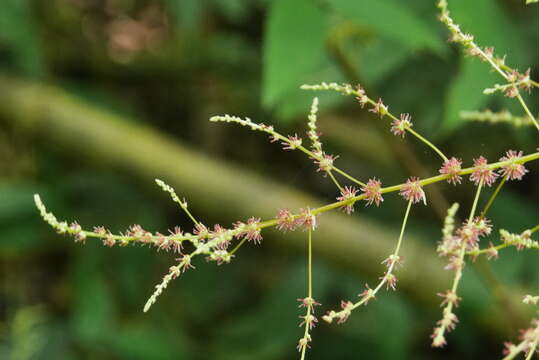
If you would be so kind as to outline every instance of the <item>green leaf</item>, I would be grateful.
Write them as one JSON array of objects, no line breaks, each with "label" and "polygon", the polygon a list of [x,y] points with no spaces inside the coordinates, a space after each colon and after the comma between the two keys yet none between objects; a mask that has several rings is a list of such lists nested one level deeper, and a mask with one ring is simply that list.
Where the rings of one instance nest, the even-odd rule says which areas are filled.
[{"label": "green leaf", "polygon": [[539,0],[526,0],[526,4],[536,3],[539,2]]},{"label": "green leaf", "polygon": [[465,121],[461,119],[459,115],[460,111],[482,108],[488,100],[490,100],[489,96],[483,94],[483,89],[490,86],[497,81],[497,76],[488,70],[487,65],[476,59],[464,58],[461,65],[459,72],[450,85],[446,101],[446,115],[441,130],[447,133],[462,125]]},{"label": "green leaf", "polygon": [[360,1],[338,0],[330,0],[329,4],[338,14],[352,22],[367,28],[367,30],[374,31],[376,35],[383,36],[393,40],[398,41],[401,45],[413,50],[422,49],[429,49],[439,54],[443,54],[446,48],[444,44],[432,29],[427,24],[398,1],[388,0],[368,0]]},{"label": "green leaf", "polygon": [[74,312],[72,316],[73,325],[73,329],[79,340],[88,347],[92,347],[105,341],[108,337],[112,335],[115,316],[115,312],[112,295],[109,287],[98,271],[103,249],[98,248],[99,244],[91,245],[87,244],[82,255],[76,260],[74,269],[72,273],[72,285],[74,293],[74,301],[72,308]]},{"label": "green leaf", "polygon": [[283,96],[292,90],[299,91],[302,79],[319,70],[325,61],[325,40],[328,27],[326,16],[318,6],[312,0],[298,0],[294,1],[282,0],[277,0],[271,3],[265,33],[263,53],[264,64],[263,75],[263,92],[262,99],[264,106],[271,107],[283,100]]},{"label": "green leaf", "polygon": [[0,6],[0,48],[4,43],[13,54],[15,62],[13,62],[16,69],[30,75],[38,75],[44,72],[45,65],[42,50],[30,7],[31,1],[25,0],[3,0]]}]

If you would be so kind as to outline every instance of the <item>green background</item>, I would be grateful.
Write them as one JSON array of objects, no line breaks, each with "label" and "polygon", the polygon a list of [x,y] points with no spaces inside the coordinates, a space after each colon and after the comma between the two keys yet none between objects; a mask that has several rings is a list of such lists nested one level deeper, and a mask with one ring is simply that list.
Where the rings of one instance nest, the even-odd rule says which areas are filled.
[{"label": "green background", "polygon": [[[538,145],[533,128],[513,129],[507,126],[466,123],[459,118],[460,110],[505,109],[522,114],[515,100],[481,94],[484,88],[503,81],[486,64],[463,55],[459,49],[447,43],[448,32],[438,21],[434,1],[364,0],[161,0],[4,0],[0,2],[0,359],[297,359],[295,347],[302,333],[296,299],[306,296],[305,234],[267,232],[261,246],[244,246],[230,265],[217,266],[198,258],[193,269],[171,284],[148,314],[141,311],[145,302],[176,256],[140,246],[108,248],[91,239],[83,246],[55,233],[39,217],[31,197],[37,192],[60,219],[77,220],[85,229],[102,224],[119,233],[135,222],[152,231],[166,232],[177,224],[189,230],[189,221],[152,180],[159,176],[187,198],[193,213],[206,224],[229,224],[253,216],[272,217],[280,207],[297,208],[331,202],[338,196],[331,181],[315,171],[317,167],[299,153],[283,151],[265,137],[234,126],[209,123],[209,116],[228,113],[271,124],[286,134],[304,134],[313,93],[298,90],[301,84],[328,81],[361,83],[372,98],[382,97],[392,113],[411,113],[415,129],[469,166],[480,154],[495,162],[509,148],[532,152]],[[449,288],[450,280],[435,252],[444,212],[451,202],[461,202],[461,218],[468,212],[474,188],[466,178],[462,186],[433,185],[427,193],[430,207],[414,206],[406,236],[402,291],[380,293],[375,301],[358,311],[343,325],[318,324],[308,359],[472,359],[501,357],[503,341],[514,340],[533,315],[519,305],[522,293],[538,294],[537,253],[506,250],[496,262],[479,261],[467,267],[461,289],[460,322],[444,349],[431,349],[429,336],[441,313],[437,293]],[[322,312],[337,307],[341,299],[352,299],[383,273],[382,260],[391,252],[406,204],[395,194],[389,194],[380,208],[366,208],[360,203],[352,215],[321,216],[321,232],[315,232],[314,293]],[[320,92],[319,124],[325,149],[341,156],[335,163],[363,181],[376,175],[386,186],[401,183],[411,174],[423,177],[436,174],[441,163],[435,154],[409,136],[403,140],[390,135],[388,120],[376,118],[351,98]],[[507,63],[523,71],[539,63],[539,5],[524,6],[524,0],[450,0],[453,18],[482,45],[495,46],[497,55],[507,54]],[[498,229],[520,232],[539,223],[538,163],[529,163],[530,173],[520,182],[508,183],[492,209],[493,235],[482,244],[499,241]],[[525,96],[533,112],[539,105],[534,93]]]}]

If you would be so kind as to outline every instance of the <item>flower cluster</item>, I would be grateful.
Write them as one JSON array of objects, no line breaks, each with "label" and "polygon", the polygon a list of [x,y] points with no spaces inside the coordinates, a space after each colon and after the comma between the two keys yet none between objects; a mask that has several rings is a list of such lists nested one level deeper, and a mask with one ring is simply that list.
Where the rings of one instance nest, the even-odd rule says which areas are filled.
[{"label": "flower cluster", "polygon": [[399,119],[395,119],[392,121],[391,132],[396,136],[400,136],[404,137],[406,133],[406,130],[412,127],[413,125],[411,121],[411,116],[408,114],[401,114]]},{"label": "flower cluster", "polygon": [[443,162],[442,166],[439,170],[440,174],[449,176],[447,180],[450,184],[456,185],[461,183],[462,178],[460,175],[461,170],[462,160],[453,157]]}]

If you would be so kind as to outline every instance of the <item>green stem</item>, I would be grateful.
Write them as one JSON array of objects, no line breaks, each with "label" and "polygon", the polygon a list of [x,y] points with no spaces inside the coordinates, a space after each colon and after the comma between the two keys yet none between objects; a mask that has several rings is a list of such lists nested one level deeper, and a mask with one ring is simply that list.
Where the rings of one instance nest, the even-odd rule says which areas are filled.
[{"label": "green stem", "polygon": [[507,176],[504,176],[489,199],[487,203],[481,213],[480,217],[483,218],[485,217],[494,200],[498,194],[502,187],[505,183],[507,179]]},{"label": "green stem", "polygon": [[409,127],[405,129],[428,146],[432,148],[444,161],[447,161],[448,159],[437,147],[425,138],[411,128]]},{"label": "green stem", "polygon": [[539,130],[539,124],[533,115],[524,101],[517,89],[517,98],[521,105],[524,109],[529,118],[531,119],[537,130]]},{"label": "green stem", "polygon": [[327,172],[327,173],[330,177],[339,190],[342,191],[343,189],[332,173],[332,171],[330,170],[328,171]]}]

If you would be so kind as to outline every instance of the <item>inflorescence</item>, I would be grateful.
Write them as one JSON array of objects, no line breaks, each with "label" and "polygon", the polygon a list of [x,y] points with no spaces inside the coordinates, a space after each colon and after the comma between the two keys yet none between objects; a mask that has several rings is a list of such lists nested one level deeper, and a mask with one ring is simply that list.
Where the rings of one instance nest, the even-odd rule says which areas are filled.
[{"label": "inflorescence", "polygon": [[[44,220],[59,233],[72,236],[76,242],[84,244],[90,238],[100,239],[105,246],[126,246],[132,244],[140,244],[175,253],[178,257],[144,305],[144,312],[148,311],[172,280],[193,267],[192,260],[199,255],[219,265],[229,263],[244,243],[261,244],[263,228],[275,227],[284,233],[301,229],[307,232],[307,295],[297,300],[305,311],[300,324],[305,329],[297,347],[303,360],[312,340],[312,330],[318,322],[314,307],[321,305],[314,299],[312,272],[312,237],[319,224],[319,215],[339,208],[350,216],[357,201],[364,200],[366,206],[380,206],[384,201],[383,195],[396,192],[405,200],[406,206],[399,236],[394,251],[381,263],[386,267],[374,289],[367,284],[359,293],[356,301],[342,300],[338,309],[329,311],[321,318],[327,322],[343,323],[351,316],[353,311],[375,299],[381,289],[396,290],[398,281],[396,271],[404,262],[400,254],[412,205],[428,203],[423,187],[444,181],[454,186],[461,185],[467,176],[475,188],[475,195],[467,220],[457,225],[456,214],[460,205],[455,204],[448,209],[442,230],[442,238],[436,248],[437,254],[447,260],[446,269],[454,274],[450,288],[438,294],[442,299],[442,318],[437,322],[431,337],[433,347],[445,346],[447,333],[456,327],[458,320],[455,311],[462,299],[458,291],[467,259],[484,255],[489,259],[496,259],[502,249],[513,247],[518,250],[539,248],[539,242],[532,238],[539,225],[516,234],[503,229],[499,230],[500,240],[498,245],[481,246],[482,240],[492,234],[492,225],[486,215],[506,181],[521,180],[528,172],[524,164],[539,159],[539,151],[525,155],[520,151],[509,150],[496,162],[490,163],[481,155],[474,159],[471,167],[463,168],[463,159],[447,156],[436,146],[413,129],[412,117],[406,112],[395,116],[381,98],[375,100],[367,95],[365,89],[360,86],[323,82],[319,84],[300,86],[305,90],[319,91],[328,90],[354,97],[362,108],[366,108],[380,119],[390,119],[389,131],[402,139],[408,133],[431,149],[442,160],[437,175],[422,179],[412,176],[400,184],[382,188],[382,181],[375,177],[362,181],[334,165],[339,156],[325,153],[317,125],[320,99],[314,98],[307,119],[306,141],[297,134],[285,136],[276,131],[274,127],[231,115],[213,116],[210,121],[238,124],[269,135],[271,143],[280,143],[284,150],[303,152],[316,166],[318,171],[331,179],[338,191],[335,202],[313,209],[306,207],[295,212],[285,208],[279,210],[274,218],[265,220],[255,217],[236,222],[227,228],[217,224],[211,227],[197,220],[189,210],[187,201],[180,198],[172,187],[157,178],[156,184],[170,196],[193,223],[192,231],[185,231],[177,227],[165,234],[146,231],[139,225],[133,225],[123,233],[116,234],[101,226],[86,231],[76,222],[59,221],[45,206],[37,193],[33,199]],[[472,35],[464,33],[449,15],[447,0],[440,0],[438,4],[441,13],[440,19],[450,31],[450,40],[463,46],[468,54],[488,63],[506,82],[484,90],[485,95],[499,93],[518,100],[525,112],[524,117],[515,117],[509,113],[469,112],[461,114],[464,118],[482,121],[509,123],[518,126],[532,124],[539,130],[539,125],[522,98],[520,91],[529,91],[539,85],[531,79],[529,69],[521,73],[505,64],[505,57],[495,56],[493,48],[477,46]],[[530,328],[522,331],[519,344],[505,343],[505,359],[511,359],[524,352],[529,360],[536,351],[539,340],[539,321],[534,319]],[[482,189],[497,185],[480,212],[479,201]],[[539,296],[527,295],[523,301],[534,306],[539,302]],[[350,182],[343,186],[340,181]]]}]

